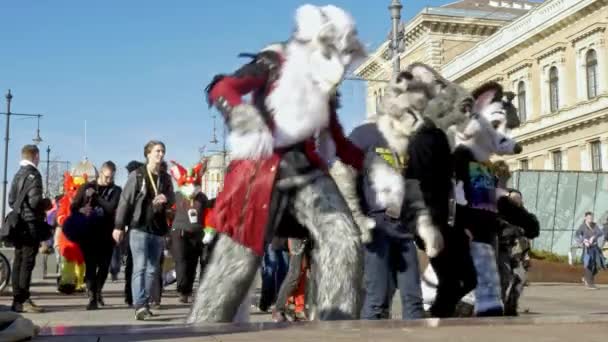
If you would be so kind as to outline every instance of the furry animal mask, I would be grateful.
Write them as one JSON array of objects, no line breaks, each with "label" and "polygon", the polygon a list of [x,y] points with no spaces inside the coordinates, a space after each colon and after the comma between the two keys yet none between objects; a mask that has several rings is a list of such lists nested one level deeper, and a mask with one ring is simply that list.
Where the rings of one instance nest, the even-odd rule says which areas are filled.
[{"label": "furry animal mask", "polygon": [[382,133],[390,147],[397,153],[404,153],[407,148],[410,136],[424,123],[422,114],[427,106],[430,100],[434,97],[436,92],[433,84],[421,80],[417,78],[409,71],[403,71],[390,81],[387,87],[378,112],[377,123],[379,129]]},{"label": "furry animal mask", "polygon": [[296,28],[292,38],[283,49],[284,62],[282,63],[280,75],[266,101],[267,106],[273,114],[274,130],[274,147],[290,146],[321,133],[329,124],[330,101],[335,94],[335,90],[342,80],[346,71],[354,61],[365,56],[364,48],[358,39],[354,20],[346,11],[334,6],[322,6],[304,5],[298,8],[295,18]]},{"label": "furry animal mask", "polygon": [[522,149],[520,145],[513,139],[509,135],[511,129],[519,126],[519,121],[516,110],[511,102],[514,97],[512,93],[505,93],[501,85],[495,82],[489,82],[481,86],[473,91],[475,102],[473,106],[473,113],[470,119],[464,128],[456,133],[456,141],[458,145],[464,145],[470,148],[478,160],[483,161],[488,160],[492,154],[505,155],[511,155],[521,153]]},{"label": "furry animal mask", "polygon": [[193,168],[187,169],[175,161],[170,161],[173,165],[169,171],[171,175],[177,183],[178,191],[183,194],[187,198],[194,198],[201,190],[202,175],[205,174],[207,162],[206,160],[202,163],[196,164]]},{"label": "furry animal mask", "polygon": [[436,126],[445,132],[452,147],[455,145],[455,132],[463,130],[470,118],[474,102],[473,96],[464,87],[449,81],[441,76],[438,72],[426,64],[420,63],[412,63],[407,69],[417,79],[434,87],[435,97],[429,101],[428,105],[422,115],[434,122]]}]

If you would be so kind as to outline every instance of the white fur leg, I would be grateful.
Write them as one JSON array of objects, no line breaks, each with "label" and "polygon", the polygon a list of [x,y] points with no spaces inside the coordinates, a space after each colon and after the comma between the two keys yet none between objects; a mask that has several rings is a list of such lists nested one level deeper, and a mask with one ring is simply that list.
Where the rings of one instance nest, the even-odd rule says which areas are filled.
[{"label": "white fur leg", "polygon": [[423,214],[418,217],[417,222],[417,232],[420,237],[424,242],[426,250],[427,255],[431,258],[437,256],[442,249],[444,245],[443,236],[438,228],[433,223],[431,217],[427,214]]},{"label": "white fur leg", "polygon": [[243,302],[250,288],[262,259],[249,249],[235,242],[228,236],[220,234],[212,252],[210,260],[205,271],[197,292],[187,323],[212,322],[232,322],[236,316],[238,308]]},{"label": "white fur leg", "polygon": [[363,214],[359,203],[360,200],[357,192],[356,175],[355,170],[338,160],[336,160],[333,164],[330,170],[330,174],[334,180],[347,205],[350,210],[354,220],[360,231],[361,235],[361,239],[363,243],[369,243],[372,239],[372,231],[375,227],[375,221]]}]

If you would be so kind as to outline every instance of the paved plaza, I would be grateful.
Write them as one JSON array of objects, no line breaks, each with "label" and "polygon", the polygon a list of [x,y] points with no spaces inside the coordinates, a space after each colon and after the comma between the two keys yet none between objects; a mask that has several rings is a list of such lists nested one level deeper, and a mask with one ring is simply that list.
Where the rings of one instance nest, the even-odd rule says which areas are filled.
[{"label": "paved plaza", "polygon": [[[87,300],[84,294],[66,296],[57,293],[52,279],[36,280],[33,289],[33,299],[48,310],[41,314],[24,314],[42,328],[37,341],[160,341],[168,340],[187,341],[260,341],[287,339],[298,341],[325,340],[356,341],[382,341],[403,340],[429,341],[433,340],[452,341],[488,341],[491,335],[492,342],[511,341],[562,341],[585,336],[581,341],[604,341],[608,335],[608,285],[596,291],[586,290],[581,285],[549,284],[534,284],[526,288],[521,317],[514,319],[501,318],[497,319],[437,320],[432,319],[409,323],[398,320],[379,322],[316,322],[293,324],[272,324],[270,314],[259,312],[252,307],[251,324],[223,324],[188,326],[183,324],[189,309],[188,305],[178,303],[175,289],[170,287],[165,291],[162,306],[155,318],[144,322],[134,320],[133,310],[124,305],[122,291],[123,281],[109,282],[105,292],[106,307],[96,311],[84,311]],[[400,299],[395,296],[394,309],[398,319],[400,309]],[[2,303],[10,303],[10,297],[5,293],[2,297]]]}]

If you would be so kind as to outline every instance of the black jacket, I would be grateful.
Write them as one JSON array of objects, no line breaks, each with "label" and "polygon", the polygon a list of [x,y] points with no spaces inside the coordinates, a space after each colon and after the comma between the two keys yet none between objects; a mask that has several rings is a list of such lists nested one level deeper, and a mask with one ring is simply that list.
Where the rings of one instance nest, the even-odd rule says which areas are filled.
[{"label": "black jacket", "polygon": [[30,165],[26,165],[21,167],[13,179],[9,193],[8,204],[14,211],[14,204],[21,190],[30,187],[30,189],[25,197],[23,205],[21,209],[21,217],[27,223],[44,221],[46,217],[45,211],[49,203],[43,198],[43,188],[41,174],[36,168]]},{"label": "black jacket", "polygon": [[[78,211],[89,203],[94,210],[96,217],[94,221],[96,226],[95,231],[91,231],[90,236],[98,236],[111,237],[111,233],[114,227],[114,223],[116,212],[120,197],[121,192],[121,188],[113,184],[107,187],[106,191],[102,192],[96,181],[84,184],[80,187],[72,202],[71,209],[72,212]],[[86,196],[86,190],[92,188],[96,190],[94,194],[90,198]]]},{"label": "black jacket", "polygon": [[[529,212],[524,208],[517,205],[507,197],[503,196],[498,199],[497,206],[500,217],[511,225],[521,228],[523,236],[529,239],[533,239],[539,236],[540,230],[539,222],[535,215]],[[518,234],[511,234],[510,230],[514,228],[508,226],[504,226],[501,233],[501,237],[508,239],[509,237]]]}]

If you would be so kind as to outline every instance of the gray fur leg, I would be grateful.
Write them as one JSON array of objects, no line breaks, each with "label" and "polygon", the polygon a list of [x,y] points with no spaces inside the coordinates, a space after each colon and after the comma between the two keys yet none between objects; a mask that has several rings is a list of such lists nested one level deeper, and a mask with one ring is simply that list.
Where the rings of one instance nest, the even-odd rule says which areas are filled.
[{"label": "gray fur leg", "polygon": [[211,322],[232,322],[240,305],[246,296],[254,279],[262,258],[257,256],[249,249],[235,242],[228,236],[220,234],[216,243],[200,284],[190,313],[186,323]]},{"label": "gray fur leg", "polygon": [[349,320],[358,319],[359,312],[363,272],[363,252],[359,229],[354,222],[348,207],[333,180],[328,176],[321,176],[309,184],[298,190],[294,196],[291,208],[296,219],[309,230],[315,242],[315,247],[312,253],[313,262],[315,269],[313,273],[316,297],[315,315],[321,320]]}]

